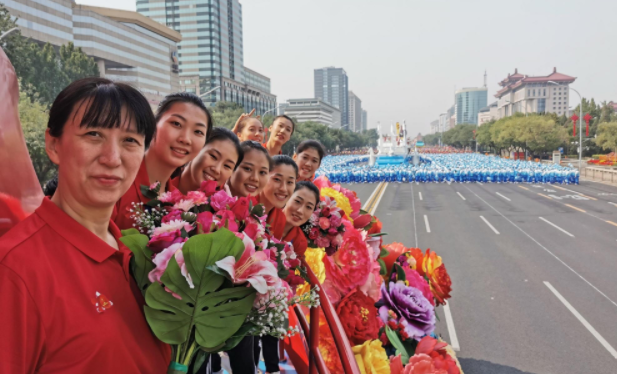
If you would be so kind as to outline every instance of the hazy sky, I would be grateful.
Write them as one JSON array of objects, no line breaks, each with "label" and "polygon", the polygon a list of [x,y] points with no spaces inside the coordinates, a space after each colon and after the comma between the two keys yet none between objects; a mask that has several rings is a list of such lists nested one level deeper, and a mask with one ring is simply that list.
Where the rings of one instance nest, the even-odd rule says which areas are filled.
[{"label": "hazy sky", "polygon": [[[592,97],[599,101],[617,101],[617,0],[520,0],[516,1],[484,0],[240,0],[243,6],[244,62],[246,66],[271,78],[273,92],[281,103],[290,98],[314,97],[313,69],[328,66],[343,67],[349,75],[349,88],[361,98],[363,108],[368,111],[368,127],[376,127],[377,122],[407,121],[409,133],[428,132],[430,122],[452,105],[454,88],[482,86],[485,68],[488,75],[489,103],[495,100],[494,95],[499,87],[497,83],[518,68],[519,72],[530,75],[548,75],[555,66],[558,71],[578,78],[572,86],[586,97]],[[78,3],[135,10],[135,2],[130,0],[77,0]],[[578,98],[574,93],[569,101],[572,108],[578,104]]]}]

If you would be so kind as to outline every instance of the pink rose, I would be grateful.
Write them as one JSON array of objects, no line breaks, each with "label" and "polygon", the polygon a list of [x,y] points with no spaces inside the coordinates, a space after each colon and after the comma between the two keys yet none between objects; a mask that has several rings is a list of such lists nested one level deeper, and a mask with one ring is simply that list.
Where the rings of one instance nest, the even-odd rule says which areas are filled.
[{"label": "pink rose", "polygon": [[184,212],[181,210],[172,210],[171,212],[166,215],[162,218],[162,223],[167,223],[176,220],[182,220],[181,215]]},{"label": "pink rose", "polygon": [[185,241],[185,239],[181,237],[181,231],[179,230],[170,232],[166,232],[152,237],[148,243],[148,248],[154,252],[154,253],[158,253],[169,247],[174,244],[181,243]]},{"label": "pink rose", "polygon": [[331,224],[329,219],[325,217],[321,217],[319,220],[319,225],[322,230],[326,230],[330,228]]},{"label": "pink rose", "polygon": [[196,220],[197,224],[201,224],[203,232],[205,233],[209,233],[214,219],[214,217],[213,213],[205,211],[207,212],[198,213]]},{"label": "pink rose", "polygon": [[322,216],[327,217],[329,217],[331,212],[330,208],[326,206],[327,207],[324,207],[321,211]]},{"label": "pink rose", "polygon": [[231,210],[234,214],[237,219],[241,221],[244,221],[249,214],[249,198],[247,197],[241,197],[243,198],[239,198],[231,207]]},{"label": "pink rose", "polygon": [[335,227],[339,227],[341,224],[341,217],[338,213],[334,213],[330,216],[330,220],[331,226]]},{"label": "pink rose", "polygon": [[230,231],[235,232],[237,232],[239,228],[234,215],[232,211],[226,210],[221,210],[217,212],[216,216],[221,218],[217,226],[220,228],[225,227],[227,227]]},{"label": "pink rose", "polygon": [[213,195],[218,189],[218,183],[215,181],[202,181],[200,185],[199,189],[202,193],[203,191],[207,197],[209,197]]},{"label": "pink rose", "polygon": [[230,196],[224,191],[219,191],[212,195],[211,198],[210,203],[213,208],[217,211],[224,209],[226,209],[228,205],[232,205],[236,200],[236,198]]}]

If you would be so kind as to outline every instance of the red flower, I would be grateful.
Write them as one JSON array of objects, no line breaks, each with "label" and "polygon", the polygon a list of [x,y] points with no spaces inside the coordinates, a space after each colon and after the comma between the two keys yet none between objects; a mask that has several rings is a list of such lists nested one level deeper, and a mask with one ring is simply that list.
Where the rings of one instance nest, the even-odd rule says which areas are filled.
[{"label": "red flower", "polygon": [[215,181],[203,181],[200,186],[199,190],[203,192],[209,197],[213,195],[218,189],[218,183]]},{"label": "red flower", "polygon": [[185,241],[181,236],[181,230],[175,230],[177,231],[168,232],[152,237],[148,243],[148,248],[154,252],[154,253],[158,253],[169,247],[173,244],[178,243]]},{"label": "red flower", "polygon": [[337,308],[337,313],[347,335],[353,345],[360,345],[369,340],[373,340],[378,338],[379,326],[377,314],[377,310],[374,306],[374,301],[358,289],[354,289],[352,292],[342,299]]},{"label": "red flower", "polygon": [[351,227],[345,233],[344,240],[339,250],[332,256],[327,256],[323,260],[327,276],[339,290],[345,294],[349,292],[357,286],[363,285],[367,280],[372,267],[372,259],[369,254],[369,250],[358,231]]},{"label": "red flower", "polygon": [[433,273],[429,275],[429,279],[432,291],[438,305],[445,304],[445,300],[450,298],[451,286],[451,280],[447,272],[444,264],[442,264],[435,269]]},{"label": "red flower", "polygon": [[185,212],[181,210],[172,210],[172,211],[163,217],[161,221],[163,223],[168,223],[175,220],[182,220],[181,215],[181,214]]},{"label": "red flower", "polygon": [[331,212],[330,208],[326,206],[327,207],[322,208],[321,211],[321,216],[325,217],[329,217],[331,213]]},{"label": "red flower", "polygon": [[354,218],[354,227],[357,229],[362,229],[369,225],[371,222],[373,217],[369,214],[359,215],[355,220]]},{"label": "red flower", "polygon": [[313,227],[310,232],[309,235],[309,239],[314,240],[318,237],[319,233],[319,229],[317,227]]},{"label": "red flower", "polygon": [[455,360],[446,352],[447,343],[438,341],[430,336],[425,336],[418,344],[415,351],[415,355],[422,354],[426,354],[432,358],[435,369],[440,370],[445,370],[449,374],[459,374],[460,372]]},{"label": "red flower", "polygon": [[201,224],[201,229],[202,229],[204,233],[209,233],[212,225],[214,216],[211,212],[202,212],[197,215],[196,223]]},{"label": "red flower", "polygon": [[241,197],[231,206],[231,210],[234,214],[237,219],[241,221],[244,221],[249,214],[249,198],[247,197]]}]

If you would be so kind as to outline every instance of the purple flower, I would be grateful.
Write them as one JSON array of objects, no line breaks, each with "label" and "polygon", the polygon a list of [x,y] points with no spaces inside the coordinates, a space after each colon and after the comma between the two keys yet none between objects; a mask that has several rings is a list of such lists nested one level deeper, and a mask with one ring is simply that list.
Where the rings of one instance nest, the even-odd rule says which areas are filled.
[{"label": "purple flower", "polygon": [[379,309],[379,313],[384,323],[388,323],[388,311],[391,310],[399,317],[398,323],[402,325],[409,337],[418,340],[424,336],[431,333],[434,329],[435,323],[435,317],[434,308],[421,291],[413,287],[407,286],[402,282],[389,282],[389,291],[382,283],[381,292],[383,305]]}]

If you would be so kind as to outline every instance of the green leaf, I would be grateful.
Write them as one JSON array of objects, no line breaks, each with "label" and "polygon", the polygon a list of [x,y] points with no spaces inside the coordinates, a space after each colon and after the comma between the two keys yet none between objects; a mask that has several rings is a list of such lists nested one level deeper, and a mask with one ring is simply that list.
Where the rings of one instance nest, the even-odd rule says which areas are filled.
[{"label": "green leaf", "polygon": [[377,260],[380,266],[380,275],[385,276],[383,275],[387,275],[387,270],[385,262],[381,259],[379,259]]},{"label": "green leaf", "polygon": [[380,257],[385,257],[389,255],[389,252],[384,248],[386,247],[381,247],[380,252],[379,258]]},{"label": "green leaf", "polygon": [[122,230],[121,231],[122,236],[136,235],[141,234],[136,228],[128,228],[130,229]]},{"label": "green leaf", "polygon": [[394,264],[397,274],[397,281],[403,281],[403,283],[406,279],[406,276],[404,271],[400,265],[398,264]]},{"label": "green leaf", "polygon": [[[182,249],[186,267],[194,284],[194,288],[190,288],[174,256],[170,261],[166,270],[161,279],[162,284],[149,287],[146,293],[146,302],[145,313],[149,324],[156,336],[162,341],[169,344],[182,344],[188,340],[194,327],[196,342],[205,350],[215,349],[224,345],[228,339],[235,335],[242,325],[251,309],[256,293],[252,287],[242,287],[224,288],[225,278],[207,268],[227,256],[233,256],[238,260],[244,250],[244,243],[229,230],[222,228],[214,233],[195,235],[185,243]],[[166,287],[181,298],[181,301],[165,290]]]},{"label": "green leaf", "polygon": [[141,185],[140,188],[142,195],[151,200],[153,200],[157,199],[158,195],[156,191],[150,190],[149,186]]},{"label": "green leaf", "polygon": [[388,235],[388,233],[382,232],[380,233],[375,233],[367,235],[367,236],[372,237],[379,237],[383,236]]},{"label": "green leaf", "polygon": [[132,273],[142,293],[145,293],[151,283],[147,275],[156,267],[152,262],[153,253],[147,246],[149,240],[147,236],[139,233],[136,229],[129,229],[122,231],[123,235],[119,240],[130,249],[133,254],[130,263]]},{"label": "green leaf", "polygon": [[193,374],[197,374],[202,366],[206,363],[210,355],[211,354],[207,352],[202,350],[198,350],[198,351],[195,355],[192,366],[192,372]]},{"label": "green leaf", "polygon": [[360,215],[370,214],[368,212],[362,209],[360,209]]},{"label": "green leaf", "polygon": [[252,330],[257,326],[250,322],[245,322],[237,332],[226,341],[224,346],[219,349],[221,351],[228,351],[233,348],[237,346],[244,337]]},{"label": "green leaf", "polygon": [[393,331],[390,327],[386,326],[386,335],[391,344],[395,347],[397,356],[399,353],[401,356],[402,362],[407,363],[409,360],[410,356],[402,342],[399,337],[397,333]]}]

